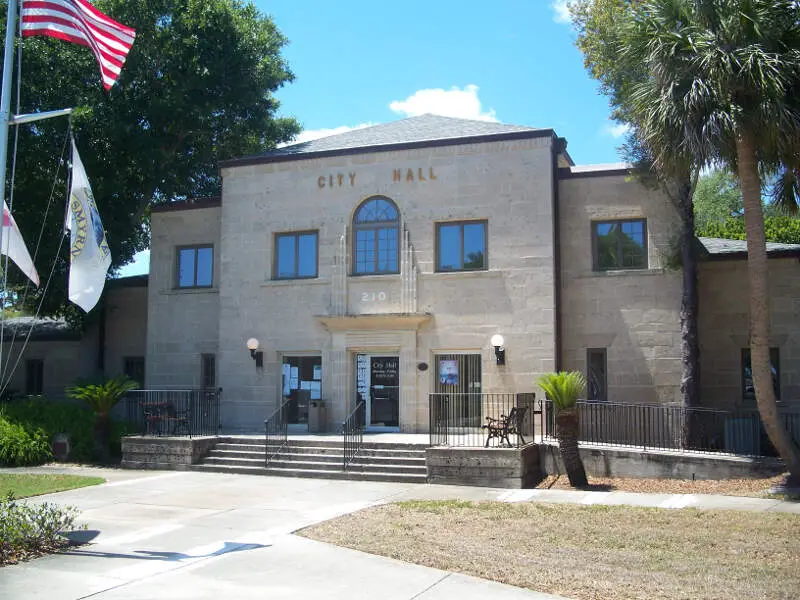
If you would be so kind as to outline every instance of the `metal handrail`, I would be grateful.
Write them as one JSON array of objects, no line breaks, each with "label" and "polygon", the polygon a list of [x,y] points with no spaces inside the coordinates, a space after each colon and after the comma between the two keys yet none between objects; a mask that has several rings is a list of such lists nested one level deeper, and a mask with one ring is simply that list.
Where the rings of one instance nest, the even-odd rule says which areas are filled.
[{"label": "metal handrail", "polygon": [[269,416],[265,420],[265,466],[269,464],[271,460],[275,458],[288,443],[288,406],[292,399],[287,399]]},{"label": "metal handrail", "polygon": [[346,470],[363,446],[363,438],[365,407],[364,401],[359,401],[356,406],[347,417],[343,423],[343,469]]}]

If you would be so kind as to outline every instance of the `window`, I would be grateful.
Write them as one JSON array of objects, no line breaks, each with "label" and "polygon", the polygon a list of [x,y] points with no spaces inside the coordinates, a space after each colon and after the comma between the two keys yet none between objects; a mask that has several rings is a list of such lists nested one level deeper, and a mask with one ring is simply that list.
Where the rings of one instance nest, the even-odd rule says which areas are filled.
[{"label": "window", "polygon": [[[743,399],[748,400],[755,400],[755,393],[752,376],[751,361],[751,355],[749,347],[742,350],[742,379]],[[770,365],[772,373],[774,390],[776,399],[780,399],[780,359],[779,348],[770,348]]]},{"label": "window", "polygon": [[209,353],[207,354],[201,354],[201,377],[202,387],[207,388],[212,388],[216,386],[216,366],[215,355]]},{"label": "window", "polygon": [[607,400],[607,352],[605,348],[587,349],[587,400]]},{"label": "window", "polygon": [[356,211],[353,223],[354,255],[353,266],[353,273],[358,275],[365,274],[399,273],[399,251],[400,225],[399,212],[395,204],[386,197],[374,197],[364,201]]},{"label": "window", "polygon": [[26,395],[40,395],[43,391],[43,374],[44,362],[40,359],[28,359],[26,362]]},{"label": "window", "polygon": [[469,221],[471,222],[448,223],[437,223],[437,271],[456,271],[487,269],[486,242],[487,221]]},{"label": "window", "polygon": [[646,221],[641,219],[637,220],[596,222],[592,223],[593,266],[594,270],[599,271],[623,269],[646,269],[648,265],[647,248]]},{"label": "window", "polygon": [[287,233],[277,234],[275,238],[275,256],[273,276],[276,279],[313,278],[318,275],[318,231],[309,232]]},{"label": "window", "polygon": [[128,377],[137,383],[138,387],[145,388],[145,358],[140,356],[134,356],[132,357],[125,357],[123,364],[123,373]]},{"label": "window", "polygon": [[213,246],[196,246],[194,247],[182,247],[178,249],[177,287],[182,288],[211,287],[213,275]]}]

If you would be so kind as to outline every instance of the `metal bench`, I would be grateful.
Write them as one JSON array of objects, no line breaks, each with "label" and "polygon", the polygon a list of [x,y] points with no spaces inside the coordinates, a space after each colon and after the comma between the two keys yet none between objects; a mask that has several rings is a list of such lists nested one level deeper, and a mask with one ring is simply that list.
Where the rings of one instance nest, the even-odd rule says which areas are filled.
[{"label": "metal bench", "polygon": [[489,447],[490,440],[496,437],[499,441],[498,445],[502,446],[504,441],[510,447],[512,446],[509,435],[517,435],[522,442],[522,445],[526,443],[522,434],[524,420],[528,407],[524,406],[521,407],[512,407],[508,415],[500,415],[500,418],[486,417],[487,423],[480,427],[487,431],[487,435],[485,447]]}]

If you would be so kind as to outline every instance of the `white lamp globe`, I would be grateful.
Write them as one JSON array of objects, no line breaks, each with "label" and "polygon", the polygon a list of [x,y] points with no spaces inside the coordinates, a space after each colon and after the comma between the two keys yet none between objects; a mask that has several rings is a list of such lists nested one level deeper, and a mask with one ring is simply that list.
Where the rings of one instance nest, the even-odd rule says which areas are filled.
[{"label": "white lamp globe", "polygon": [[250,350],[257,350],[259,347],[259,343],[258,339],[254,338],[251,338],[247,340],[247,348]]},{"label": "white lamp globe", "polygon": [[493,347],[503,347],[504,345],[504,340],[503,336],[499,334],[496,334],[492,337],[490,342]]}]

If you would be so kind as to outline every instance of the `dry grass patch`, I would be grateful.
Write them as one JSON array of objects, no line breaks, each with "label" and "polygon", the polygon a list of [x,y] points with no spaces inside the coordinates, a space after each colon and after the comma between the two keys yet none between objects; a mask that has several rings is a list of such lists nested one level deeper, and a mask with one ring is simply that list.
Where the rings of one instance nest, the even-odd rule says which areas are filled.
[{"label": "dry grass patch", "polygon": [[800,588],[800,515],[727,511],[669,510],[625,507],[558,505],[535,503],[508,504],[495,502],[411,501],[372,508],[303,530],[301,536],[422,565],[468,574],[530,589],[581,599],[676,598],[701,598],[725,600],[732,598],[797,599]]},{"label": "dry grass patch", "polygon": [[[719,480],[644,479],[634,478],[617,478],[589,477],[590,487],[603,490],[615,490],[631,492],[677,494],[713,494],[739,496],[760,497],[765,498],[774,496],[769,494],[769,489],[785,481],[786,474],[772,477],[755,479],[750,478]],[[571,489],[567,477],[563,476],[547,476],[536,486],[541,489]]]}]

